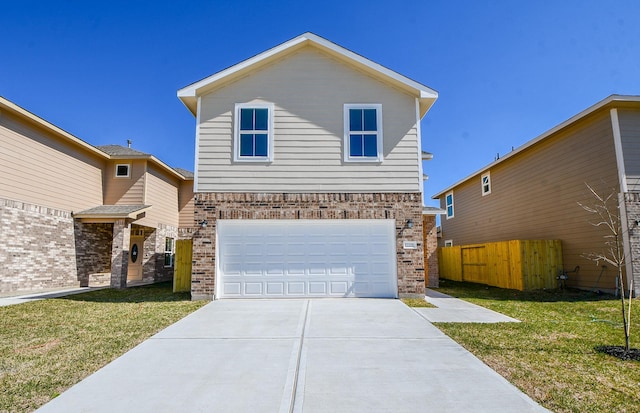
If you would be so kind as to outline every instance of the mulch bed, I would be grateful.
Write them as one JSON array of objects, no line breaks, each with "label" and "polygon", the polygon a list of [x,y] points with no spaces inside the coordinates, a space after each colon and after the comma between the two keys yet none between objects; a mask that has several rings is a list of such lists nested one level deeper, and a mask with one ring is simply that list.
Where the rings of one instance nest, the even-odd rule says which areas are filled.
[{"label": "mulch bed", "polygon": [[594,349],[598,352],[604,353],[618,358],[624,360],[631,360],[640,361],[640,349],[632,348],[628,351],[627,351],[624,346],[599,346]]}]

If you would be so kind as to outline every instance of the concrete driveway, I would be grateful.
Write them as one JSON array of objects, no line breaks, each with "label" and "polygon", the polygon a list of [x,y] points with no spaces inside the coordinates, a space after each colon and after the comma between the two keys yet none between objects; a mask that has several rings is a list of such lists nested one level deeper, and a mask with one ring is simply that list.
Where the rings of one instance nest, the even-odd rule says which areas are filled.
[{"label": "concrete driveway", "polygon": [[149,339],[42,407],[41,412],[350,412],[535,412],[546,411],[492,370],[438,330],[422,316],[398,300],[384,299],[320,299],[316,300],[223,300],[213,302]]}]

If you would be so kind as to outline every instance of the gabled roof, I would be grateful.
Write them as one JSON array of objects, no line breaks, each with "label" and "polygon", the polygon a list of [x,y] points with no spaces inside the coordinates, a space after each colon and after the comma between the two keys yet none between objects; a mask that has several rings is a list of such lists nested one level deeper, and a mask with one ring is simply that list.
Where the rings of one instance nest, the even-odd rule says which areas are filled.
[{"label": "gabled roof", "polygon": [[420,117],[426,113],[438,97],[438,93],[432,89],[338,45],[312,33],[308,32],[295,38],[221,71],[185,87],[178,91],[177,95],[194,116],[197,112],[197,101],[198,97],[222,85],[246,75],[248,73],[273,62],[304,47],[314,47],[350,65],[367,73],[372,76],[414,95],[420,100]]},{"label": "gabled roof", "polygon": [[131,148],[118,145],[105,145],[96,147],[108,155],[110,160],[116,160],[141,159],[146,159],[155,164],[168,173],[184,180],[189,180],[193,178],[193,173],[181,168],[172,168],[154,156]]},{"label": "gabled roof", "polygon": [[635,106],[640,105],[640,96],[628,95],[611,95],[574,116],[512,151],[502,157],[462,179],[450,186],[433,195],[431,199],[437,199],[444,195],[463,183],[475,177],[497,165],[502,163],[544,140],[554,135],[558,132],[582,120],[588,116],[599,110],[631,105]]},{"label": "gabled roof", "polygon": [[[112,145],[96,146],[92,145],[32,113],[18,105],[1,96],[0,97],[0,111],[7,111],[37,127],[45,129],[54,135],[100,158],[109,160],[120,159],[132,159],[136,158],[149,159],[171,174],[181,179],[192,179],[194,175],[190,172],[182,169],[171,167],[152,155],[129,148],[118,145]],[[186,175],[179,171],[187,172],[190,176]]]},{"label": "gabled roof", "polygon": [[103,145],[101,146],[97,146],[97,148],[108,154],[112,156],[140,157],[146,157],[151,156],[150,154],[135,150],[129,147],[125,147],[120,145]]}]

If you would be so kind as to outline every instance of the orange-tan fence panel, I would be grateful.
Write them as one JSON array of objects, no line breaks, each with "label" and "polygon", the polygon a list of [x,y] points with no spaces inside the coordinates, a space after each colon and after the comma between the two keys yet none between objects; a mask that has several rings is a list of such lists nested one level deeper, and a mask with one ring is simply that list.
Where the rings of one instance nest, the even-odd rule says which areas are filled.
[{"label": "orange-tan fence panel", "polygon": [[191,280],[192,258],[192,240],[188,239],[184,240],[176,240],[175,267],[174,275],[173,292],[187,292],[191,291]]},{"label": "orange-tan fence panel", "polygon": [[505,288],[524,290],[551,288],[557,288],[557,277],[562,269],[562,253],[561,240],[514,240],[508,241],[438,248],[440,278],[446,279],[479,283]]}]

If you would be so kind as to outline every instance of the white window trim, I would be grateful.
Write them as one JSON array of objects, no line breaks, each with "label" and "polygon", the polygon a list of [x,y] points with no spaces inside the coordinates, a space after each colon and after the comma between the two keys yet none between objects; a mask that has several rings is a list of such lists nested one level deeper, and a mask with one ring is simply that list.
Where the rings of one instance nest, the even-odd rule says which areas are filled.
[{"label": "white window trim", "polygon": [[[166,258],[166,254],[170,254],[170,264],[168,265],[164,264],[164,268],[174,267],[175,249],[175,239],[170,237],[165,237],[165,251],[164,253]],[[171,249],[169,250],[166,249],[166,241],[167,239],[171,239]],[[164,261],[164,256],[163,259]]]},{"label": "white window trim", "polygon": [[[343,112],[344,124],[344,140],[343,144],[344,152],[344,162],[375,162],[379,163],[383,161],[383,134],[382,111],[382,104],[372,104],[344,104]],[[376,121],[378,129],[376,132],[377,142],[377,156],[373,157],[350,157],[349,134],[349,109],[376,109]]]},{"label": "white window trim", "polygon": [[444,242],[444,246],[447,247],[452,247],[453,245],[453,240],[449,239],[450,240],[445,240]]},{"label": "white window trim", "polygon": [[[235,105],[234,116],[234,140],[233,144],[234,156],[234,162],[259,162],[257,163],[273,162],[274,158],[274,103],[238,103]],[[259,109],[268,109],[268,127],[267,136],[268,142],[267,157],[247,156],[240,156],[240,110],[244,108]]]},{"label": "white window trim", "polygon": [[[114,176],[117,178],[130,178],[131,174],[131,164],[127,163],[119,163],[121,164],[116,164],[115,167]],[[127,175],[118,175],[118,168],[121,166],[126,166],[127,168]]]},{"label": "white window trim", "polygon": [[[481,190],[482,196],[488,195],[491,194],[491,184],[490,171],[486,173],[481,175]],[[485,191],[485,188],[484,179],[487,178],[487,182],[488,190]]]},{"label": "white window trim", "polygon": [[[454,218],[455,214],[455,211],[454,202],[455,204],[453,191],[449,191],[445,196],[445,204],[446,218],[449,219]],[[451,194],[451,209],[452,213],[449,217],[448,213],[448,209],[449,205],[447,203],[447,199]]]}]

